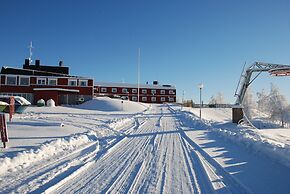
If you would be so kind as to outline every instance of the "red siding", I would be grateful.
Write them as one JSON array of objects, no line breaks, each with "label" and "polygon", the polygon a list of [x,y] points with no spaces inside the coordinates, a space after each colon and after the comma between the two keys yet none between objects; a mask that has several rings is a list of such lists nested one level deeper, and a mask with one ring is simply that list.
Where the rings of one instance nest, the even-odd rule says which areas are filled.
[{"label": "red siding", "polygon": [[36,84],[36,77],[30,77],[30,84]]},{"label": "red siding", "polygon": [[[144,88],[140,88],[139,91],[140,98],[139,99],[140,102],[154,103],[157,103],[170,102],[169,99],[170,98],[174,99],[173,100],[172,102],[176,102],[176,89],[161,89]],[[133,93],[132,90],[135,89],[137,90],[137,88],[116,87],[97,86],[93,87],[96,88],[94,89],[95,95],[101,94],[109,96],[117,95],[120,96],[125,96],[129,97],[130,100],[132,100],[132,97],[137,97],[138,95],[138,93]],[[128,90],[128,93],[124,93],[123,94],[122,89],[125,88]],[[107,90],[107,92],[101,92],[101,88],[106,88]],[[117,88],[117,92],[115,93],[112,92],[112,88]],[[142,97],[147,97],[147,101],[142,101]],[[151,99],[151,97],[156,97],[156,101],[154,102]],[[143,94],[141,90],[146,89],[146,93]],[[152,90],[155,90],[156,92],[155,94],[151,94]],[[165,90],[165,94],[161,94],[161,90]],[[173,94],[169,94],[169,92],[171,90],[175,93]],[[163,97],[165,98],[165,101],[161,101],[162,96]]]},{"label": "red siding", "polygon": [[88,86],[93,86],[93,80],[91,79],[89,80],[88,81]]},{"label": "red siding", "polygon": [[58,82],[57,80],[58,84],[59,85],[68,85],[68,78],[58,78]]},{"label": "red siding", "polygon": [[58,91],[35,91],[34,96],[34,103],[36,104],[39,99],[44,99],[46,101],[50,99],[53,99],[54,100],[56,105],[58,105]]}]

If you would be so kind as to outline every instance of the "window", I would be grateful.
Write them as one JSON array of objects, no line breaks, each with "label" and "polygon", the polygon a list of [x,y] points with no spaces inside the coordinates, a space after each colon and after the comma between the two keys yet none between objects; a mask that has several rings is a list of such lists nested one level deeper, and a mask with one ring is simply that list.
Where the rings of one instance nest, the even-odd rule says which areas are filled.
[{"label": "window", "polygon": [[154,89],[155,90],[151,90],[151,94],[155,95],[156,94],[156,90]]},{"label": "window", "polygon": [[135,96],[132,96],[132,101],[137,101],[139,99]]},{"label": "window", "polygon": [[156,97],[151,97],[151,101],[154,102],[156,102]]},{"label": "window", "polygon": [[107,91],[107,88],[101,88],[101,92],[104,93],[108,92]]},{"label": "window", "polygon": [[132,89],[132,93],[137,93],[137,89]]},{"label": "window", "polygon": [[84,87],[88,86],[88,80],[79,80],[79,86]]},{"label": "window", "polygon": [[142,97],[142,101],[145,101],[143,102],[147,101],[147,97]]},{"label": "window", "polygon": [[127,88],[123,88],[122,91],[122,93],[128,93],[128,89]]},{"label": "window", "polygon": [[6,84],[9,85],[17,85],[17,80],[16,82],[17,78],[16,76],[7,76],[6,79]]},{"label": "window", "polygon": [[165,97],[161,97],[161,102],[164,102],[165,101]]},{"label": "window", "polygon": [[142,89],[142,94],[147,94],[147,89]]},{"label": "window", "polygon": [[57,79],[48,79],[48,85],[57,85]]},{"label": "window", "polygon": [[169,90],[169,94],[174,94],[176,93],[172,90]]},{"label": "window", "polygon": [[161,90],[160,93],[161,94],[165,94],[165,90]]},{"label": "window", "polygon": [[46,85],[46,78],[37,78],[37,85]]},{"label": "window", "polygon": [[28,77],[19,77],[19,85],[23,86],[27,86],[30,85],[30,78]]},{"label": "window", "polygon": [[117,93],[117,88],[112,88],[111,91],[113,93]]},{"label": "window", "polygon": [[169,97],[169,102],[174,102],[174,98]]},{"label": "window", "polygon": [[69,80],[68,83],[69,86],[77,86],[77,80]]}]

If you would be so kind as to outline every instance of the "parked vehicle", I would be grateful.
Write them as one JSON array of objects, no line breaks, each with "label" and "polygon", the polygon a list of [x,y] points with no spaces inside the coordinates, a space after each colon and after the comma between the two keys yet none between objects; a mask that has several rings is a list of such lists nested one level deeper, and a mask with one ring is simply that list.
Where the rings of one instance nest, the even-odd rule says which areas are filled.
[{"label": "parked vehicle", "polygon": [[[23,113],[26,108],[30,105],[32,104],[24,98],[19,96],[13,96],[15,100],[15,113]],[[0,96],[0,101],[7,103],[8,105],[5,107],[3,112],[9,113],[10,96]]]},{"label": "parked vehicle", "polygon": [[0,112],[3,112],[4,110],[9,104],[5,102],[1,101],[0,102]]}]

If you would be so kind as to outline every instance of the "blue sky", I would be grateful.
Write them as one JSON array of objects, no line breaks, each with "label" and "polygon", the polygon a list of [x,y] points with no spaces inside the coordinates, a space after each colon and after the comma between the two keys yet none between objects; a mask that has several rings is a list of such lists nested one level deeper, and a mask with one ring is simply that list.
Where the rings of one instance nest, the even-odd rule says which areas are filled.
[{"label": "blue sky", "polygon": [[[72,74],[94,77],[96,81],[137,83],[137,58],[138,48],[141,48],[141,82],[157,80],[163,84],[174,84],[177,88],[179,98],[185,90],[185,98],[197,101],[199,96],[198,83],[203,82],[204,86],[203,97],[205,102],[213,95],[219,92],[223,93],[228,102],[233,103],[235,100],[233,95],[244,63],[250,64],[255,61],[290,64],[290,1],[284,0],[243,1],[231,0],[204,0],[129,0],[63,1],[49,0],[42,1],[30,0],[24,1],[0,0],[0,65],[21,67],[29,52],[27,48],[30,41],[34,43],[33,58],[41,60],[43,64],[56,65],[60,59],[70,67]],[[265,73],[254,82],[252,87],[255,92],[263,88],[268,89],[271,82],[276,83],[290,101],[290,77],[272,78]]]}]

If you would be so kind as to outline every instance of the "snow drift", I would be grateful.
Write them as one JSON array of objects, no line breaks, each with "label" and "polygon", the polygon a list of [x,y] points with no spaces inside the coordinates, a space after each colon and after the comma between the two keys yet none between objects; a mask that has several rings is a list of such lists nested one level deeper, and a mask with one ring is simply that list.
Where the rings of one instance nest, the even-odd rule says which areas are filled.
[{"label": "snow drift", "polygon": [[78,108],[91,110],[108,111],[117,111],[136,112],[140,112],[145,110],[149,106],[144,104],[130,101],[118,99],[112,99],[108,97],[97,97],[80,105],[76,106]]}]

